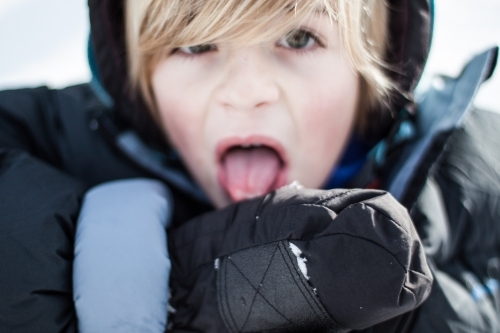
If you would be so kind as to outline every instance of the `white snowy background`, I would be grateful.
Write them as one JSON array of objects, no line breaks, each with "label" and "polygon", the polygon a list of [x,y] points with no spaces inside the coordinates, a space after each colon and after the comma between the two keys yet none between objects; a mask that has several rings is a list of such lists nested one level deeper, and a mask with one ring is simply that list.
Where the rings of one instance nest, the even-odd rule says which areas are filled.
[{"label": "white snowy background", "polygon": [[[87,4],[86,0],[0,0],[0,89],[44,85],[57,88],[88,81],[91,76],[87,65],[86,50],[89,29]],[[429,78],[435,73],[454,76],[458,74],[465,62],[474,55],[493,45],[500,45],[500,0],[436,0],[436,13],[435,30],[433,43],[423,82],[429,82]],[[492,79],[484,85],[476,101],[478,106],[500,112],[500,66]]]}]

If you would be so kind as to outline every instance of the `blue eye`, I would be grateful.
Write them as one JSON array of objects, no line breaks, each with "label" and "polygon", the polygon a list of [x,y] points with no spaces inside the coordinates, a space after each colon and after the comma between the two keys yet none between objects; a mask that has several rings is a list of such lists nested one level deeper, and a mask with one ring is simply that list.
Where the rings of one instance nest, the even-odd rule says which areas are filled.
[{"label": "blue eye", "polygon": [[198,55],[201,54],[215,50],[216,50],[216,46],[213,44],[199,44],[201,45],[197,45],[185,47],[181,47],[177,49],[177,50],[186,54]]},{"label": "blue eye", "polygon": [[278,43],[281,46],[293,49],[304,49],[309,48],[313,46],[317,43],[316,37],[311,33],[305,30],[301,29],[297,29],[290,32],[285,36],[280,39]]}]

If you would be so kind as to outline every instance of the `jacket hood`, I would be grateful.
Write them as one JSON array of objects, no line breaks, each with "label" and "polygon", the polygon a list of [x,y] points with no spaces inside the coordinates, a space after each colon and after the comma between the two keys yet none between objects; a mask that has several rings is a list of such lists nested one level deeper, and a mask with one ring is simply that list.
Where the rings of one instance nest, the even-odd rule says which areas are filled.
[{"label": "jacket hood", "polygon": [[[164,136],[148,112],[144,101],[132,93],[128,82],[127,63],[124,22],[124,0],[88,0],[91,29],[91,36],[90,45],[93,52],[100,81],[104,88],[114,101],[116,121],[126,127],[133,127],[145,141],[154,146],[160,148],[166,147]],[[413,112],[413,92],[420,78],[429,52],[432,27],[432,0],[387,0],[390,9],[389,20],[389,47],[386,54],[386,61],[392,68],[389,74],[395,81],[400,90],[392,99],[390,104],[384,112],[376,133],[368,133],[368,137],[373,140],[383,137],[397,116],[400,110],[404,108]]]}]

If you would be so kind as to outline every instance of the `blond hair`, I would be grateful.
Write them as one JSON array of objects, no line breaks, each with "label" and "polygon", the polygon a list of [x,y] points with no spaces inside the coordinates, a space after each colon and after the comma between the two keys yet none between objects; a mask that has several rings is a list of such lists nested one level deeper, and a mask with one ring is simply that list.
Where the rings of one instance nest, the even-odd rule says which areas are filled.
[{"label": "blond hair", "polygon": [[[204,44],[226,42],[246,44],[275,40],[287,33],[312,13],[322,12],[338,23],[343,49],[360,78],[360,99],[358,103],[357,129],[362,132],[367,128],[369,120],[367,116],[369,111],[380,109],[381,104],[387,104],[388,96],[395,88],[384,69],[388,67],[383,60],[387,44],[388,9],[385,1],[377,0],[298,0],[294,3],[287,0],[126,0],[126,36],[130,79],[133,87],[139,91],[156,118],[157,114],[151,83],[152,72],[159,59],[167,52],[180,47]],[[274,29],[267,29],[270,25]]]}]

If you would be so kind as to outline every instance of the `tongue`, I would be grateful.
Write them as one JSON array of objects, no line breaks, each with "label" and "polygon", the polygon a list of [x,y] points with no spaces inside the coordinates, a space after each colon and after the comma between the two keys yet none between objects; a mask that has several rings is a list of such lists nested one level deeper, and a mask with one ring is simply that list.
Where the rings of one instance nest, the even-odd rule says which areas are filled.
[{"label": "tongue", "polygon": [[276,152],[272,149],[264,147],[253,147],[251,148],[234,148],[228,151],[225,156],[222,163],[222,169],[225,181],[223,185],[233,201],[237,201],[265,194],[273,189],[273,185],[277,180],[281,165],[280,159]]}]

